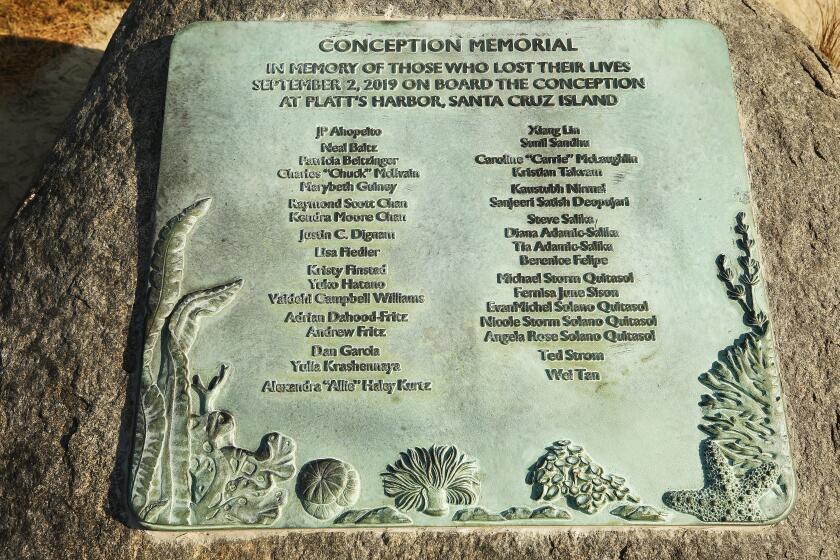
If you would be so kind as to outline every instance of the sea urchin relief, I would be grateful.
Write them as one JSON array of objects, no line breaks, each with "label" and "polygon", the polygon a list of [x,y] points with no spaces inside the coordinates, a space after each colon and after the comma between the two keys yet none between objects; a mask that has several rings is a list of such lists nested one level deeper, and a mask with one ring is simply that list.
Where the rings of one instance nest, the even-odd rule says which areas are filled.
[{"label": "sea urchin relief", "polygon": [[725,42],[714,26],[698,21],[487,21],[327,22],[195,23],[177,34],[172,44],[145,326],[128,496],[140,524],[153,529],[294,528],[363,528],[372,526],[731,525],[775,523],[792,507],[795,491],[774,338]]}]

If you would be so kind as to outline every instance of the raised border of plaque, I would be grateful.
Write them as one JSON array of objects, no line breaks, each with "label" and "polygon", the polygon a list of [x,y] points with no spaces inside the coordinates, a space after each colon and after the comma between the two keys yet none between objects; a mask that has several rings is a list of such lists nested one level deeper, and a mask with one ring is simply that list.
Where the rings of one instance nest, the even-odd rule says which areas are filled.
[{"label": "raised border of plaque", "polygon": [[[152,257],[129,491],[130,507],[143,527],[162,530],[253,528],[612,526],[734,526],[778,523],[794,502],[795,484],[782,397],[724,39],[713,25],[691,20],[641,21],[258,22],[193,24],[177,34],[172,46],[158,202],[158,234]],[[461,224],[439,226],[448,234],[487,228],[498,234],[507,220],[522,224],[513,195],[505,216],[493,222],[485,200],[511,181],[499,171],[517,165],[516,153],[550,153],[510,129],[534,122],[582,122],[594,145],[562,153],[595,153],[594,143],[638,142],[638,148],[603,162],[605,192],[627,188],[627,206],[655,197],[659,206],[629,217],[597,214],[600,227],[615,216],[617,244],[631,238],[618,263],[657,263],[655,271],[635,275],[652,291],[643,306],[673,304],[656,312],[681,337],[661,335],[649,353],[623,343],[582,347],[610,349],[586,368],[554,369],[557,380],[530,391],[492,387],[465,396],[466,381],[447,385],[440,355],[462,347],[465,358],[448,358],[459,376],[488,384],[503,372],[517,384],[516,363],[533,370],[534,351],[550,362],[548,344],[517,346],[518,330],[502,329],[504,345],[489,346],[487,332],[436,303],[467,287],[498,298],[500,279],[485,289],[483,254],[504,262],[512,242],[497,235],[462,260],[464,269],[437,265],[435,254],[460,259],[458,250],[435,244],[433,219],[389,226],[406,244],[373,241],[374,253],[391,283],[434,282],[422,298],[452,333],[402,327],[394,351],[382,341],[369,347],[404,359],[403,370],[431,367],[413,393],[399,393],[396,369],[360,376],[356,397],[338,374],[331,380],[296,365],[279,383],[257,369],[289,361],[286,354],[316,346],[270,339],[299,336],[280,319],[263,275],[291,281],[310,256],[294,252],[307,244],[305,224],[272,225],[284,219],[296,192],[275,168],[295,166],[325,125],[345,122],[391,130],[365,144],[388,160],[416,160],[417,175],[390,183],[404,190],[402,206],[428,217],[463,208]],[[642,79],[643,87],[618,91],[598,107],[589,81],[564,106],[516,107],[498,88],[529,89],[540,72],[524,72],[532,82],[501,82],[498,74],[478,72],[503,106],[450,105],[425,111],[413,104],[375,110],[370,105],[328,106],[360,69],[322,81],[309,106],[282,106],[289,93],[263,89],[293,86],[290,76],[271,76],[271,64],[382,63],[382,87],[393,78],[395,93],[407,90],[397,62],[538,63],[541,58],[579,64],[600,75]],[[480,199],[433,187],[436,165],[463,172],[452,180],[480,192]],[[668,87],[699,107],[682,122],[655,122],[657,103],[669,118],[675,114]],[[488,144],[465,152],[504,151],[512,160],[449,164],[469,142]],[[689,52],[695,43],[696,68],[666,75],[678,54],[657,66],[656,56],[666,51]],[[644,377],[645,404],[629,405],[635,395],[628,380],[650,361],[661,380]],[[691,225],[654,223],[670,201]],[[687,157],[660,146],[675,140],[665,134],[705,143],[686,147]],[[443,37],[471,47],[453,53],[430,45]],[[353,40],[383,39],[375,52],[355,52]],[[342,309],[372,309],[338,289]],[[403,300],[382,312],[408,317],[415,311]],[[655,316],[629,313],[626,322],[660,326]],[[290,300],[282,314],[320,309]],[[540,39],[541,50],[515,49],[516,41]],[[550,270],[595,270],[583,260]],[[428,431],[402,417],[428,414]],[[719,113],[714,129],[690,120]],[[407,127],[419,126],[429,146],[420,146]],[[660,159],[686,172],[658,166],[654,148],[669,152]],[[300,169],[329,169],[331,162],[307,162]],[[358,394],[388,388],[387,400]],[[244,122],[253,127],[257,140],[243,140]],[[347,204],[373,199],[357,190]],[[612,121],[637,130],[634,135],[620,133]],[[446,275],[473,274],[472,284]],[[674,480],[660,480],[662,469],[674,471]],[[422,394],[424,382],[444,389]],[[538,215],[555,216],[559,210],[544,207]],[[691,187],[673,187],[675,176]],[[400,132],[412,138],[400,145]]]}]

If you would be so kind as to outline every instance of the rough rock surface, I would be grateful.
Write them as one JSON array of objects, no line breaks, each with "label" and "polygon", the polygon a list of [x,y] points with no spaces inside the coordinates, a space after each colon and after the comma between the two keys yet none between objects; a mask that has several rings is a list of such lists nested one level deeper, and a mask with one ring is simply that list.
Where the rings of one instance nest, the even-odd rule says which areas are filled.
[{"label": "rough rock surface", "polygon": [[[128,11],[84,97],[56,145],[35,190],[11,224],[0,252],[0,557],[5,559],[102,558],[359,558],[363,557],[564,558],[840,558],[840,401],[839,277],[836,273],[840,195],[840,76],[800,33],[759,0],[593,0],[449,1],[247,0],[185,1],[138,0]],[[729,41],[767,275],[799,484],[799,498],[789,519],[770,529],[750,530],[460,530],[195,534],[152,534],[131,527],[122,507],[123,465],[131,407],[130,370],[136,359],[141,287],[145,283],[158,164],[168,48],[174,31],[195,20],[331,17],[372,14],[434,16],[457,14],[528,18],[701,18],[720,26]]]}]

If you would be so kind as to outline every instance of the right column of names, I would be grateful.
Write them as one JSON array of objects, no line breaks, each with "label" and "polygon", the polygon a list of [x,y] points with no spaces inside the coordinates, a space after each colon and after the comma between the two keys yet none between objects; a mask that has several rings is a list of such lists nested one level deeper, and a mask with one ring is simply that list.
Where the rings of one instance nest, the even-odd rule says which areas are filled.
[{"label": "right column of names", "polygon": [[634,270],[617,269],[614,256],[622,249],[619,213],[627,212],[637,201],[616,178],[630,174],[640,164],[637,153],[600,153],[584,129],[570,124],[527,126],[516,140],[518,150],[499,154],[476,154],[474,164],[499,170],[500,188],[489,196],[489,207],[505,215],[505,225],[499,232],[501,245],[510,248],[510,266],[496,272],[493,280],[509,294],[502,300],[486,300],[479,320],[484,344],[534,346],[548,381],[599,381],[604,379],[607,347],[620,344],[648,344],[656,340],[657,319],[645,297],[628,298],[629,287],[638,281]]}]

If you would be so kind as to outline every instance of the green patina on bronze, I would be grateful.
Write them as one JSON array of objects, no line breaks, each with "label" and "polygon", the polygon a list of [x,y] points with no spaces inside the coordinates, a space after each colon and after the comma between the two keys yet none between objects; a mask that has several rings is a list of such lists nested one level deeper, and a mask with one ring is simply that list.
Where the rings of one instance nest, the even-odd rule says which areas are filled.
[{"label": "green patina on bronze", "polygon": [[[201,23],[179,32],[172,47],[157,203],[158,239],[153,251],[130,483],[131,506],[142,525],[156,529],[584,525],[773,523],[783,518],[794,502],[795,482],[760,264],[725,42],[715,28],[697,21],[319,22]],[[734,217],[738,260],[726,259]],[[599,173],[550,175],[560,168]]]}]

